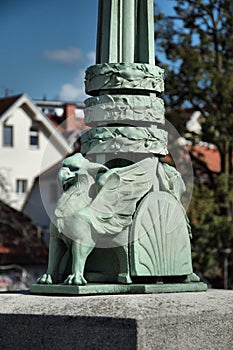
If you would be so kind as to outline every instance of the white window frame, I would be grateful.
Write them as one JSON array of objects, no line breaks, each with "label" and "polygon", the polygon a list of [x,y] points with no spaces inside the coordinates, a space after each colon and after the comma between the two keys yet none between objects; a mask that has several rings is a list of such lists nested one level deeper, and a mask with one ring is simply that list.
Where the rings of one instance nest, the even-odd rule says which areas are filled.
[{"label": "white window frame", "polygon": [[[29,145],[31,149],[38,149],[39,147],[39,130],[37,128],[31,127],[29,131]],[[31,137],[33,137],[36,136],[37,138],[37,144],[35,145],[34,146],[31,142]]]},{"label": "white window frame", "polygon": [[25,194],[27,193],[28,181],[27,179],[16,179],[16,193],[20,195]]}]

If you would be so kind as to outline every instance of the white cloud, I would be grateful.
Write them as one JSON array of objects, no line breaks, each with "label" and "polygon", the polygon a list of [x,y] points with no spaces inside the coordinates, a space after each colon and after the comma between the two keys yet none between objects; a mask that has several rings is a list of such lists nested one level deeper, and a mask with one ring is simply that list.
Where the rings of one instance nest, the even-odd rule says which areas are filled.
[{"label": "white cloud", "polygon": [[58,94],[58,98],[62,100],[69,101],[73,101],[82,102],[88,97],[85,93],[84,80],[85,75],[85,71],[84,70],[80,70],[78,74],[74,79],[74,80],[68,83],[65,83],[61,88]]},{"label": "white cloud", "polygon": [[83,102],[86,98],[87,97],[84,92],[82,88],[80,88],[73,83],[67,83],[62,86],[60,91],[58,94],[58,98],[61,100],[68,101],[72,101]]},{"label": "white cloud", "polygon": [[95,61],[96,55],[95,51],[91,51],[89,52],[88,52],[86,56],[90,63],[91,64],[95,64]]},{"label": "white cloud", "polygon": [[65,64],[74,64],[83,60],[84,58],[84,54],[82,50],[76,47],[70,47],[66,49],[46,50],[44,53],[44,57],[49,60],[54,61]]},{"label": "white cloud", "polygon": [[[57,97],[62,100],[69,101],[73,101],[82,102],[88,97],[85,93],[84,78],[85,80],[85,72],[86,68],[84,69],[80,69],[76,77],[70,82],[68,82],[62,85],[59,92],[58,93]],[[86,62],[87,66],[93,65],[95,61],[95,52],[91,51],[92,52],[89,52],[84,55],[84,59],[86,59]]]}]

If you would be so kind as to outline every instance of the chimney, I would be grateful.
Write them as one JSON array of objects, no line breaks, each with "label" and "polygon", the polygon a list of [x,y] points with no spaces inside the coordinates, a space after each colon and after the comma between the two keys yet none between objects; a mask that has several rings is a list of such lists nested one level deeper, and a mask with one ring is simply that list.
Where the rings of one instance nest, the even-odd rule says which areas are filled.
[{"label": "chimney", "polygon": [[76,108],[74,104],[66,104],[64,110],[65,119],[66,123],[66,130],[67,132],[71,132],[75,130],[77,128],[76,119]]}]

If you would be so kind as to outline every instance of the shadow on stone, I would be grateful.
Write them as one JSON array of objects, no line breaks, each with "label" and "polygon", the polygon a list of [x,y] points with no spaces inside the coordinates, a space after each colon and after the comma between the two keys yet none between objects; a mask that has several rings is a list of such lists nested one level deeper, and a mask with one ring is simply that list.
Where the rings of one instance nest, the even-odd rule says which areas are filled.
[{"label": "shadow on stone", "polygon": [[0,314],[0,340],[1,348],[9,350],[22,349],[27,350],[58,349],[76,349],[81,350],[96,349],[137,349],[137,333],[136,320],[131,319],[109,318],[105,317],[55,316],[31,315],[10,315]]},{"label": "shadow on stone", "polygon": [[0,294],[17,294],[26,295],[30,294],[30,290],[28,289],[23,289],[21,290],[14,290],[0,291]]}]

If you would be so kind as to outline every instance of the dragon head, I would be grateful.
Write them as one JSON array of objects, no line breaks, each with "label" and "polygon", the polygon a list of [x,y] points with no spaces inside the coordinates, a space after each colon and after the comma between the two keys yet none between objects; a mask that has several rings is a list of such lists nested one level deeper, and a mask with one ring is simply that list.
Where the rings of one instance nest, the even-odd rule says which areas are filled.
[{"label": "dragon head", "polygon": [[87,173],[92,176],[95,177],[99,171],[104,172],[108,170],[109,169],[101,164],[91,162],[83,157],[81,153],[75,153],[75,154],[71,156],[64,159],[62,163],[62,166],[58,174],[58,178],[61,185],[64,191],[65,191],[71,186],[77,183],[78,181],[78,177],[80,174]]}]

